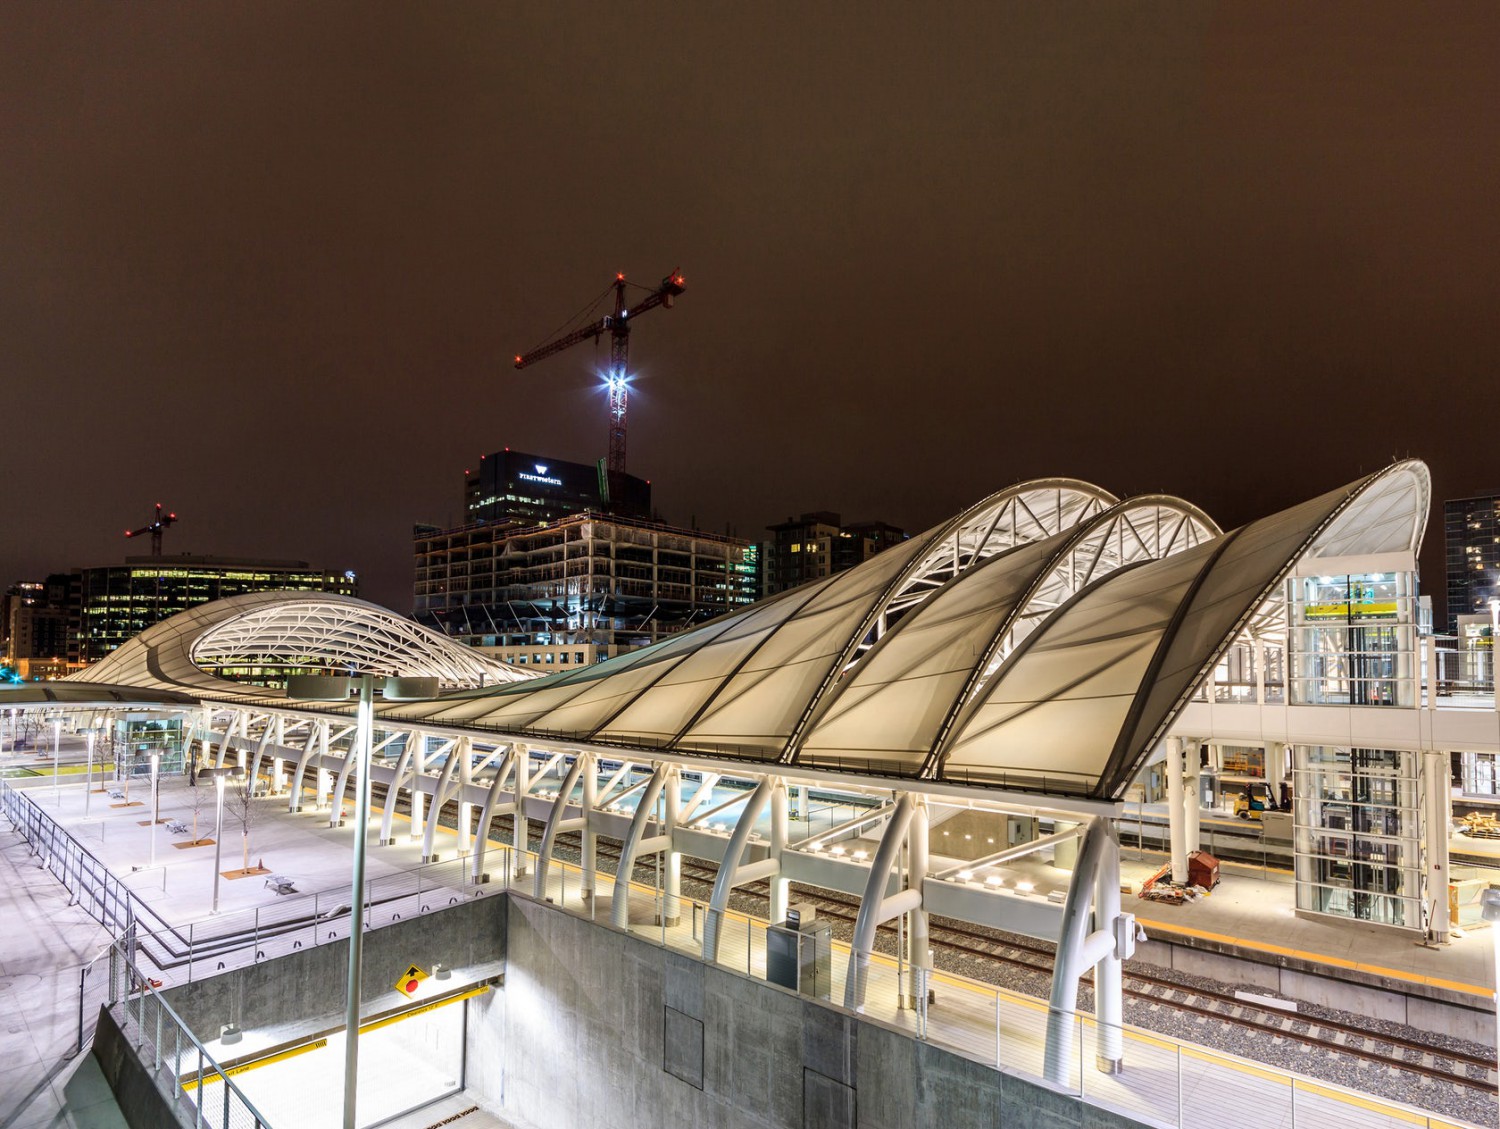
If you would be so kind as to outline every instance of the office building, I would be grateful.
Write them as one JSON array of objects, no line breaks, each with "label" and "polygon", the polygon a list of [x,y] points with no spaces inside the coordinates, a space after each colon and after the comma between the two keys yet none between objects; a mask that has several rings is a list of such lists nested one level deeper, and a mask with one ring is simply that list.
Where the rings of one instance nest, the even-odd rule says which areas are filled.
[{"label": "office building", "polygon": [[271,589],[331,592],[348,596],[357,596],[357,580],[354,571],[317,570],[304,561],[262,560],[190,555],[128,557],[123,565],[78,569],[76,634],[73,658],[82,665],[96,662],[147,627],[181,611],[220,598]]},{"label": "office building", "polygon": [[1500,597],[1500,493],[1467,498],[1446,500],[1444,504],[1444,524],[1447,602],[1446,631],[1449,635],[1457,634],[1460,616],[1482,613],[1487,617],[1490,613],[1490,599]]},{"label": "office building", "polygon": [[907,534],[898,527],[879,521],[843,524],[838,513],[817,510],[766,528],[774,535],[765,545],[762,557],[764,595],[771,595],[851,568],[880,552],[907,539]]}]

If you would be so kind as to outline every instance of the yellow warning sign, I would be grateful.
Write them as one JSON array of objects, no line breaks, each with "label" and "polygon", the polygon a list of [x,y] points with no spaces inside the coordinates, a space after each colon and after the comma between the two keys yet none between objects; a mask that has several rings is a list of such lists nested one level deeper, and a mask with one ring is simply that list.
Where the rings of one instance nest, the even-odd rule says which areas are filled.
[{"label": "yellow warning sign", "polygon": [[411,965],[396,981],[394,987],[408,997],[414,996],[419,987],[421,982],[427,978],[428,974],[416,965]]}]

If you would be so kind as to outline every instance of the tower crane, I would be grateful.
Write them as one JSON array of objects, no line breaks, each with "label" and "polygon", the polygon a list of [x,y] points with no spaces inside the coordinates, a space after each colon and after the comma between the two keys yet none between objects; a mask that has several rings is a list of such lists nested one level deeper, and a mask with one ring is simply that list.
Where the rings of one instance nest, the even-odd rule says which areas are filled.
[{"label": "tower crane", "polygon": [[174,512],[168,512],[164,514],[162,505],[158,502],[155,506],[155,520],[137,530],[124,532],[127,538],[137,537],[149,533],[151,537],[152,557],[161,557],[163,531],[179,519]]},{"label": "tower crane", "polygon": [[633,305],[626,303],[627,282],[623,273],[617,274],[614,284],[614,311],[582,327],[563,334],[529,352],[515,356],[515,368],[519,370],[582,342],[592,340],[596,342],[606,333],[610,335],[611,346],[610,365],[606,378],[609,395],[608,500],[614,505],[622,496],[622,479],[626,470],[626,434],[628,391],[628,346],[630,330],[635,320],[646,312],[659,306],[671,308],[675,298],[685,291],[684,277],[675,270],[662,279],[661,283],[645,297]]}]

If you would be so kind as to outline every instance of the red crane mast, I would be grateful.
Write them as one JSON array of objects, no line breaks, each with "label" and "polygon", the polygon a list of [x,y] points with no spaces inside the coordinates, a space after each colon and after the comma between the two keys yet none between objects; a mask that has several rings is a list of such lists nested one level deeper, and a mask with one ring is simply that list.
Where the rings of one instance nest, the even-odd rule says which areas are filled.
[{"label": "red crane mast", "polygon": [[585,341],[598,341],[605,333],[609,334],[611,346],[610,367],[605,379],[609,394],[609,440],[607,466],[611,504],[623,496],[621,479],[626,471],[626,450],[628,391],[628,347],[630,330],[635,320],[646,312],[659,306],[671,308],[675,298],[685,291],[684,277],[675,270],[663,278],[660,284],[645,297],[633,305],[627,304],[625,275],[617,274],[614,284],[614,311],[582,327],[563,334],[529,352],[515,356],[515,368],[519,370]]}]

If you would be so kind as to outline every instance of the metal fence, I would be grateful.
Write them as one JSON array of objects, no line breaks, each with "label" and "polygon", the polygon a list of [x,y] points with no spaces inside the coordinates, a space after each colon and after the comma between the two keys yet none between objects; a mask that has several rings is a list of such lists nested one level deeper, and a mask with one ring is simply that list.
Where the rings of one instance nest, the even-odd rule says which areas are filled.
[{"label": "metal fence", "polygon": [[270,1125],[167,1002],[160,996],[136,962],[134,941],[128,934],[110,947],[108,1011],[141,1064],[152,1076],[161,1092],[179,1114],[188,1114],[194,1126],[210,1126],[216,1129],[270,1129]]}]

